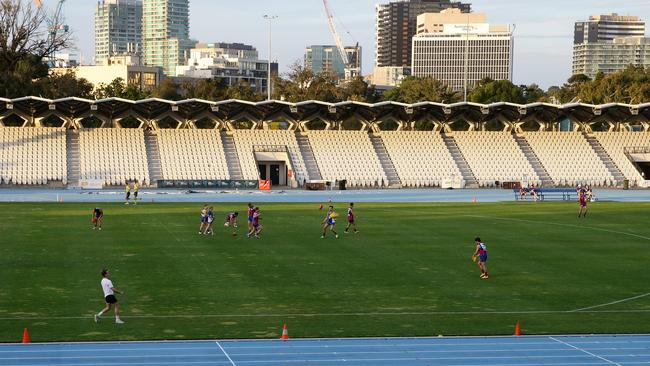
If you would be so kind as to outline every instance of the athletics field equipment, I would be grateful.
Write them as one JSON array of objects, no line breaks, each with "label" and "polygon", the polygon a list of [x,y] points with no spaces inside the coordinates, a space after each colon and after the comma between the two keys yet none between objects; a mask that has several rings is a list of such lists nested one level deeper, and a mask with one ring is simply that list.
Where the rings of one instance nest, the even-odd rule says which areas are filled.
[{"label": "athletics field equipment", "polygon": [[[293,338],[318,337],[375,337],[449,335],[512,335],[515,322],[525,324],[525,334],[646,333],[650,327],[650,296],[648,292],[650,253],[650,227],[646,224],[650,203],[594,202],[586,219],[576,219],[577,204],[561,202],[459,203],[355,203],[361,233],[330,241],[320,241],[322,215],[312,203],[264,203],[265,235],[261,241],[220,231],[213,236],[196,235],[201,203],[147,203],[136,206],[114,202],[98,204],[105,212],[103,231],[92,231],[88,217],[97,203],[69,203],[0,203],[0,342],[16,342],[23,329],[28,326],[32,342],[56,341],[155,340],[281,338],[279,324],[291,324]],[[118,327],[111,321],[94,324],[92,316],[103,307],[99,272],[104,266],[110,268],[114,284],[130,296],[118,296],[125,324]],[[476,247],[471,241],[478,234],[489,248],[490,281],[479,280],[477,266],[467,260]],[[214,203],[216,215],[242,207],[247,203]],[[339,210],[351,200],[333,203]]]}]

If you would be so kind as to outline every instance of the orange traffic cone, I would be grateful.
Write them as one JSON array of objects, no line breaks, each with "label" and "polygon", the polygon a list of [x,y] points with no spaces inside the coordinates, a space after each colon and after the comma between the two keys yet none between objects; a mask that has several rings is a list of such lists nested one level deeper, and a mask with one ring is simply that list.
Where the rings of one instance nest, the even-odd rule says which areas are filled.
[{"label": "orange traffic cone", "polygon": [[521,336],[521,326],[519,321],[517,321],[515,328],[514,336]]},{"label": "orange traffic cone", "polygon": [[281,338],[283,340],[288,340],[289,338],[287,326],[285,323],[284,325]]},{"label": "orange traffic cone", "polygon": [[30,343],[30,339],[28,329],[26,328],[24,328],[23,336],[22,341],[23,344],[27,344]]}]

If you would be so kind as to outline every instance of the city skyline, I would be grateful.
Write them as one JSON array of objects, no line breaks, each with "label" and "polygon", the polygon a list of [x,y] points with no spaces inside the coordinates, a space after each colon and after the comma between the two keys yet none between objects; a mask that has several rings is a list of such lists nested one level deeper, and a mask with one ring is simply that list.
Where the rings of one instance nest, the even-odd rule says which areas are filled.
[{"label": "city skyline", "polygon": [[[636,15],[645,20],[650,19],[650,3],[643,0],[630,0],[623,3],[600,1],[575,1],[567,5],[564,1],[550,0],[543,3],[528,1],[504,0],[473,0],[472,11],[486,13],[490,23],[502,23],[515,24],[515,44],[513,81],[517,84],[529,84],[535,82],[545,88],[564,83],[571,73],[571,61],[574,22],[587,19],[591,15],[615,12],[627,15]],[[332,44],[333,40],[327,25],[327,20],[320,0],[282,1],[270,6],[268,1],[252,0],[240,4],[224,1],[190,0],[191,38],[203,42],[240,42],[254,45],[260,52],[260,57],[268,58],[268,23],[261,18],[266,13],[280,16],[273,24],[273,59],[280,61],[280,71],[285,72],[292,63],[302,61],[305,47],[312,44]],[[375,24],[375,4],[389,2],[374,0],[357,0],[353,2],[341,0],[330,0],[345,45],[350,45],[358,42],[364,48],[364,73],[369,75],[373,71]],[[68,0],[64,10],[67,23],[74,34],[76,47],[86,63],[92,62],[94,51],[93,15],[96,1]],[[49,7],[55,6],[54,0],[47,0],[43,3]]]}]

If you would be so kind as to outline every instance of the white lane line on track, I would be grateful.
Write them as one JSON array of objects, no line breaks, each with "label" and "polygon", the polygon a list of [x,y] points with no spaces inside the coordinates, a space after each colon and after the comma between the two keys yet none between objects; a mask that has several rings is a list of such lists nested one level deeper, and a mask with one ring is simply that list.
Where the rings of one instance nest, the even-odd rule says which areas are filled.
[{"label": "white lane line on track", "polygon": [[[538,314],[540,315],[547,314],[568,314],[576,311],[570,310],[544,310],[536,311],[450,311],[428,312],[378,312],[330,313],[299,313],[277,314],[188,314],[166,315],[139,315],[121,316],[125,319],[162,319],[179,318],[183,319],[204,318],[271,318],[278,317],[282,318],[289,317],[356,317],[407,316],[423,316],[446,315],[514,315]],[[85,319],[92,320],[92,315],[86,316],[34,317],[0,317],[0,321],[48,320],[81,320]],[[650,313],[650,309],[638,309],[636,310],[605,310],[579,311],[585,314],[630,313],[634,314],[639,313]]]},{"label": "white lane line on track", "polygon": [[548,338],[554,341],[565,345],[569,347],[589,355],[593,357],[597,358],[610,364],[618,366],[623,366],[620,364],[590,352],[558,339],[553,337]]},{"label": "white lane line on track", "polygon": [[221,345],[219,341],[216,342],[216,343],[223,353],[227,358],[230,362],[232,366],[236,366],[236,364],[234,362],[225,350]]},{"label": "white lane line on track", "polygon": [[497,220],[502,221],[523,222],[521,223],[541,224],[568,227],[575,228],[588,229],[596,231],[606,232],[629,236],[638,238],[650,241],[650,237],[645,236],[633,233],[626,232],[595,227],[579,225],[560,223],[549,222],[536,220],[532,220],[512,218],[497,217],[478,215],[464,215],[462,216],[469,217]]},{"label": "white lane line on track", "polygon": [[650,296],[650,292],[645,294],[639,295],[636,296],[623,299],[614,301],[607,303],[597,305],[583,308],[572,310],[568,312],[582,312],[584,311],[598,308],[621,303],[630,301]]}]

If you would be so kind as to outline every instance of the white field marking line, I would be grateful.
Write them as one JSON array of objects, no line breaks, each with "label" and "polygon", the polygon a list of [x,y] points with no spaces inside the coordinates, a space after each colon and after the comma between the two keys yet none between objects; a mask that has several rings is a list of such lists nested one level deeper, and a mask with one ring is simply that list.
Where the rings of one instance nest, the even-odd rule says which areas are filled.
[{"label": "white field marking line", "polygon": [[178,238],[168,227],[158,220],[155,221],[166,230],[170,235],[178,243],[185,249],[190,253],[190,258],[191,258],[207,271],[210,272],[209,268],[200,260],[196,257],[192,251],[190,251],[183,241]]},{"label": "white field marking line", "polygon": [[230,362],[232,366],[236,366],[236,364],[234,362],[225,350],[221,345],[219,341],[216,341],[216,343],[223,353],[227,358]]},{"label": "white field marking line", "polygon": [[[121,316],[125,319],[168,319],[179,318],[183,319],[204,318],[259,318],[282,317],[332,317],[397,316],[458,315],[481,315],[479,314],[496,315],[557,314],[568,314],[576,311],[568,310],[543,310],[539,311],[458,311],[422,312],[369,312],[365,313],[361,312],[353,313],[299,313],[277,314],[199,314],[155,315],[137,315]],[[0,317],[0,321],[44,320],[69,320],[92,319],[91,315],[86,316],[71,316],[49,317]],[[590,314],[625,313],[650,313],[650,309],[640,309],[636,310],[605,310],[581,311],[581,313]]]},{"label": "white field marking line", "polygon": [[645,294],[639,295],[632,297],[614,301],[611,302],[598,305],[582,308],[569,311],[570,312],[580,312],[597,308],[604,307],[611,305],[617,304],[634,300],[649,296],[650,296],[650,292]]},{"label": "white field marking line", "polygon": [[[581,228],[585,228],[607,232],[614,233],[636,237],[648,240],[650,240],[650,237],[647,237],[636,234],[606,229],[582,226],[570,224],[554,223],[539,221],[521,219],[509,218],[504,218],[484,216],[476,215],[464,215],[469,217],[473,217],[499,220],[504,221],[510,221],[532,223],[540,223],[559,226],[574,227]],[[579,312],[621,303],[634,300],[645,297],[650,296],[650,293],[644,294],[607,303],[588,307],[571,310],[567,312]]]},{"label": "white field marking line", "polygon": [[510,221],[527,223],[542,224],[559,226],[577,228],[587,229],[618,234],[635,237],[650,241],[650,237],[632,233],[606,229],[595,227],[561,223],[557,223],[542,221],[511,218],[496,217],[477,215],[462,215],[468,217],[480,218],[497,220],[504,221]]},{"label": "white field marking line", "polygon": [[620,364],[615,362],[585,350],[553,337],[548,338],[554,341],[565,345],[579,351],[606,362],[612,364],[612,365],[623,366]]}]

